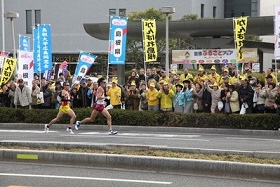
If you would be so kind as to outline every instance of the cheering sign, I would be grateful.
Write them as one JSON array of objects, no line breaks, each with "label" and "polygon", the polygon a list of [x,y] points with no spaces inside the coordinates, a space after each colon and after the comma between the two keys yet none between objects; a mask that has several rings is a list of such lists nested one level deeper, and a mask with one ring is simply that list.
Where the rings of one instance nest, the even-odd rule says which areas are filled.
[{"label": "cheering sign", "polygon": [[2,75],[0,81],[0,86],[5,85],[11,78],[15,69],[17,63],[17,59],[9,58],[5,58],[4,65],[2,72]]},{"label": "cheering sign", "polygon": [[243,54],[242,49],[244,45],[245,36],[247,28],[247,17],[240,17],[242,18],[238,18],[234,19],[235,31],[235,40],[237,51],[237,56],[238,56],[237,60],[240,61],[244,59],[244,58]]},{"label": "cheering sign", "polygon": [[157,47],[155,39],[156,37],[156,24],[155,20],[144,20],[142,21],[144,30],[143,32],[144,36],[143,36],[145,57],[145,61],[148,62],[156,61],[157,59]]}]

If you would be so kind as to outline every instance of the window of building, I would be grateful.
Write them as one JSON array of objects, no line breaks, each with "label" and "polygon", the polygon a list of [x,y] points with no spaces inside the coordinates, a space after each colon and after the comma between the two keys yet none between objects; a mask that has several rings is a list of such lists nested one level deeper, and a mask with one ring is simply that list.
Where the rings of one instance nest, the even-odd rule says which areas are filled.
[{"label": "window of building", "polygon": [[126,15],[126,9],[119,9],[119,16],[121,17],[125,17]]},{"label": "window of building", "polygon": [[32,34],[32,10],[26,10],[26,34]]},{"label": "window of building", "polygon": [[109,9],[109,16],[116,16],[116,9]]},{"label": "window of building", "polygon": [[204,4],[201,4],[201,13],[200,17],[203,18],[204,18]]},{"label": "window of building", "polygon": [[41,10],[35,10],[35,25],[41,24]]},{"label": "window of building", "polygon": [[214,5],[213,10],[213,18],[216,18],[216,7]]}]

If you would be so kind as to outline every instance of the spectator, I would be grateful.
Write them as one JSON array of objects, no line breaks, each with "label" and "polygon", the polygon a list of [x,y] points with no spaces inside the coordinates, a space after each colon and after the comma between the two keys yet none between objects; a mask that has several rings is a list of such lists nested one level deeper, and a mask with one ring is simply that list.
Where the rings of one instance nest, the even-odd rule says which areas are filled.
[{"label": "spectator", "polygon": [[139,110],[139,105],[140,101],[139,96],[139,92],[137,88],[136,87],[136,83],[134,82],[132,82],[126,94],[127,96],[126,108],[129,110]]},{"label": "spectator", "polygon": [[212,98],[210,93],[207,89],[207,82],[203,82],[203,91],[202,98],[203,112],[207,113],[211,113],[211,108]]},{"label": "spectator", "polygon": [[42,78],[41,81],[41,85],[40,92],[43,92],[44,102],[45,103],[40,104],[40,108],[45,109],[50,109],[51,107],[51,101],[52,93],[48,83],[46,79],[44,78]]},{"label": "spectator", "polygon": [[270,76],[269,77],[271,76],[271,82],[274,82],[276,85],[277,81],[276,77],[273,73],[273,69],[272,68],[268,68],[267,71],[266,77]]},{"label": "spectator", "polygon": [[81,107],[81,102],[78,95],[78,91],[77,88],[72,88],[71,92],[70,93],[70,97],[72,101],[72,106],[73,108],[77,108]]},{"label": "spectator", "polygon": [[157,111],[155,112],[159,111],[159,105],[158,92],[156,88],[155,90],[155,86],[156,86],[154,82],[152,82],[149,84],[149,88],[146,93],[146,97],[148,101],[148,111]]},{"label": "spectator", "polygon": [[230,85],[228,89],[229,89],[229,92],[227,92],[226,97],[227,102],[229,102],[230,108],[230,113],[239,113],[240,109],[240,105],[239,100],[238,93],[237,93],[235,85]]},{"label": "spectator", "polygon": [[256,94],[256,106],[254,108],[254,113],[264,113],[265,111],[265,106],[266,94],[265,85],[264,81],[259,81],[255,89],[255,93],[253,94]]},{"label": "spectator", "polygon": [[175,94],[173,98],[173,102],[174,112],[181,113],[183,113],[184,109],[185,101],[185,96],[183,90],[183,86],[184,88],[183,84],[179,83],[178,83],[174,86],[176,86]]},{"label": "spectator", "polygon": [[214,64],[211,68],[211,74],[208,76],[211,81],[213,77],[217,83],[220,83],[220,79],[221,79],[220,75],[216,72],[216,68]]},{"label": "spectator", "polygon": [[32,90],[31,94],[32,100],[31,106],[33,109],[37,109],[38,108],[37,104],[38,106],[37,101],[37,95],[40,94],[40,89],[38,85],[37,86],[37,81],[34,79],[32,82]]},{"label": "spectator", "polygon": [[220,100],[223,102],[223,110],[222,108],[221,112],[224,112],[226,101],[227,103],[227,94],[229,91],[229,85],[228,84],[224,84],[222,89],[221,92]]},{"label": "spectator", "polygon": [[170,88],[169,83],[165,81],[163,84],[163,86],[160,90],[158,94],[158,98],[160,99],[160,110],[164,112],[169,112],[173,111],[172,105],[173,101],[174,93]]},{"label": "spectator", "polygon": [[187,67],[186,69],[185,67],[184,72],[180,77],[180,83],[183,83],[184,79],[185,80],[193,79],[192,73],[191,75],[189,72]]},{"label": "spectator", "polygon": [[207,87],[206,87],[209,92],[211,95],[211,101],[212,99],[211,106],[211,113],[218,113],[218,102],[220,101],[221,91],[219,88],[218,84],[216,82],[214,85],[213,84],[211,89],[209,85],[208,86],[208,81],[207,83]]},{"label": "spectator", "polygon": [[185,96],[185,104],[183,113],[193,113],[193,102],[194,104],[193,93],[194,91],[193,86],[190,80],[184,80],[183,83],[184,85],[183,92]]},{"label": "spectator", "polygon": [[157,73],[156,70],[155,66],[153,69],[152,67],[151,74],[148,78],[148,82],[150,79],[154,79],[157,83],[158,82],[160,77]]},{"label": "spectator", "polygon": [[166,71],[165,70],[161,70],[161,77],[159,79],[159,83],[160,81],[167,82],[168,84],[172,83],[170,81],[170,78],[166,76]]},{"label": "spectator", "polygon": [[205,73],[204,69],[202,65],[200,65],[199,64],[198,75],[194,77],[194,83],[198,83],[196,82],[200,83],[199,82],[207,80],[208,78],[205,74]]},{"label": "spectator", "polygon": [[146,82],[146,78],[144,69],[142,67],[139,71],[139,79],[138,77],[139,81],[142,81]]},{"label": "spectator", "polygon": [[133,81],[134,81],[136,85],[137,88],[139,85],[139,78],[137,77],[137,73],[134,71],[132,71],[130,76],[128,78],[127,82],[130,86]]},{"label": "spectator", "polygon": [[203,96],[203,92],[204,88],[203,89],[203,84],[199,83],[195,83],[195,89],[193,93],[194,103],[197,103],[198,109],[197,108],[196,112],[203,112],[203,108],[204,109],[202,100]]},{"label": "spectator", "polygon": [[78,96],[81,101],[81,107],[86,108],[91,106],[91,98],[88,97],[88,93],[89,89],[87,86],[87,81],[84,79],[83,78],[80,82],[80,87],[78,91]]},{"label": "spectator", "polygon": [[110,98],[110,103],[113,107],[115,109],[121,109],[121,88],[117,85],[118,83],[116,78],[112,78],[112,87],[108,89],[107,96],[111,97]]},{"label": "spectator", "polygon": [[276,84],[273,82],[269,83],[268,84],[268,88],[265,89],[265,97],[266,95],[265,103],[266,113],[275,113],[276,111],[275,107],[274,107],[276,103],[275,102],[276,98],[278,93],[277,92]]},{"label": "spectator", "polygon": [[31,92],[29,88],[25,85],[23,79],[19,79],[18,82],[18,86],[16,88],[14,98],[14,103],[16,108],[18,107],[23,108],[27,108],[31,109],[31,105],[32,101],[31,96]]},{"label": "spectator", "polygon": [[[242,76],[241,79],[241,84],[238,89],[239,100],[240,102],[240,106],[241,108],[242,104],[246,104],[244,105],[248,108],[246,108],[246,114],[248,114],[252,113],[253,105],[253,101],[254,91],[250,85],[248,85],[248,79],[246,77]],[[246,105],[247,103],[248,107]]]},{"label": "spectator", "polygon": [[140,111],[142,110],[146,110],[144,111],[148,110],[148,102],[145,96],[147,90],[145,82],[144,84],[143,82],[139,91],[140,104],[138,105],[140,105],[139,109]]},{"label": "spectator", "polygon": [[65,82],[65,78],[63,73],[59,73],[59,78],[58,76],[57,81],[59,81],[63,83]]}]

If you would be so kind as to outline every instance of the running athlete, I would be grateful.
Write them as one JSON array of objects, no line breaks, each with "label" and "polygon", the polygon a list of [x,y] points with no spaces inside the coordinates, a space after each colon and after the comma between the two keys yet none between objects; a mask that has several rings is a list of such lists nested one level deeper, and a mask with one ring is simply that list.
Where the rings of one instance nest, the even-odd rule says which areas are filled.
[{"label": "running athlete", "polygon": [[69,127],[65,130],[71,134],[75,134],[74,133],[71,128],[76,119],[76,115],[72,109],[70,107],[70,95],[69,93],[70,85],[68,82],[64,82],[63,85],[64,89],[61,92],[60,97],[61,99],[60,104],[59,111],[56,117],[50,121],[50,123],[45,125],[45,132],[48,133],[49,129],[50,126],[55,123],[59,121],[64,114],[68,114],[71,117]]},{"label": "running athlete", "polygon": [[96,117],[99,112],[104,116],[105,116],[107,120],[107,124],[109,129],[108,134],[110,135],[114,135],[118,133],[118,131],[113,131],[112,128],[112,121],[111,116],[108,111],[105,107],[105,103],[104,101],[106,97],[105,96],[105,91],[106,83],[104,78],[99,78],[97,82],[99,87],[98,87],[96,95],[96,103],[94,104],[92,112],[90,117],[88,118],[86,118],[81,121],[76,121],[75,128],[77,131],[81,124],[92,122],[94,121]]}]

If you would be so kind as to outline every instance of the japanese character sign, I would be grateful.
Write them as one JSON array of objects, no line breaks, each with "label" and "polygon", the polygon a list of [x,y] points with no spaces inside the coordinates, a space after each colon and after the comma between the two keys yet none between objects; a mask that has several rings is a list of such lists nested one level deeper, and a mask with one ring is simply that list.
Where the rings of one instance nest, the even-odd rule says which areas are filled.
[{"label": "japanese character sign", "polygon": [[242,61],[244,58],[243,52],[242,49],[244,45],[244,43],[247,27],[247,17],[240,17],[242,18],[238,18],[234,19],[235,33],[235,43],[237,51],[237,59],[238,61]]},{"label": "japanese character sign", "polygon": [[110,21],[110,26],[109,53],[109,64],[125,64],[126,48],[127,25],[127,18],[122,18],[114,16],[111,16]]},{"label": "japanese character sign", "polygon": [[157,59],[157,53],[156,36],[156,24],[155,20],[142,20],[143,34],[144,49],[145,57],[145,61],[148,62],[156,61]]},{"label": "japanese character sign", "polygon": [[4,65],[2,71],[2,75],[0,81],[0,86],[5,84],[9,81],[12,76],[15,69],[17,63],[17,59],[9,58],[5,58]]}]

